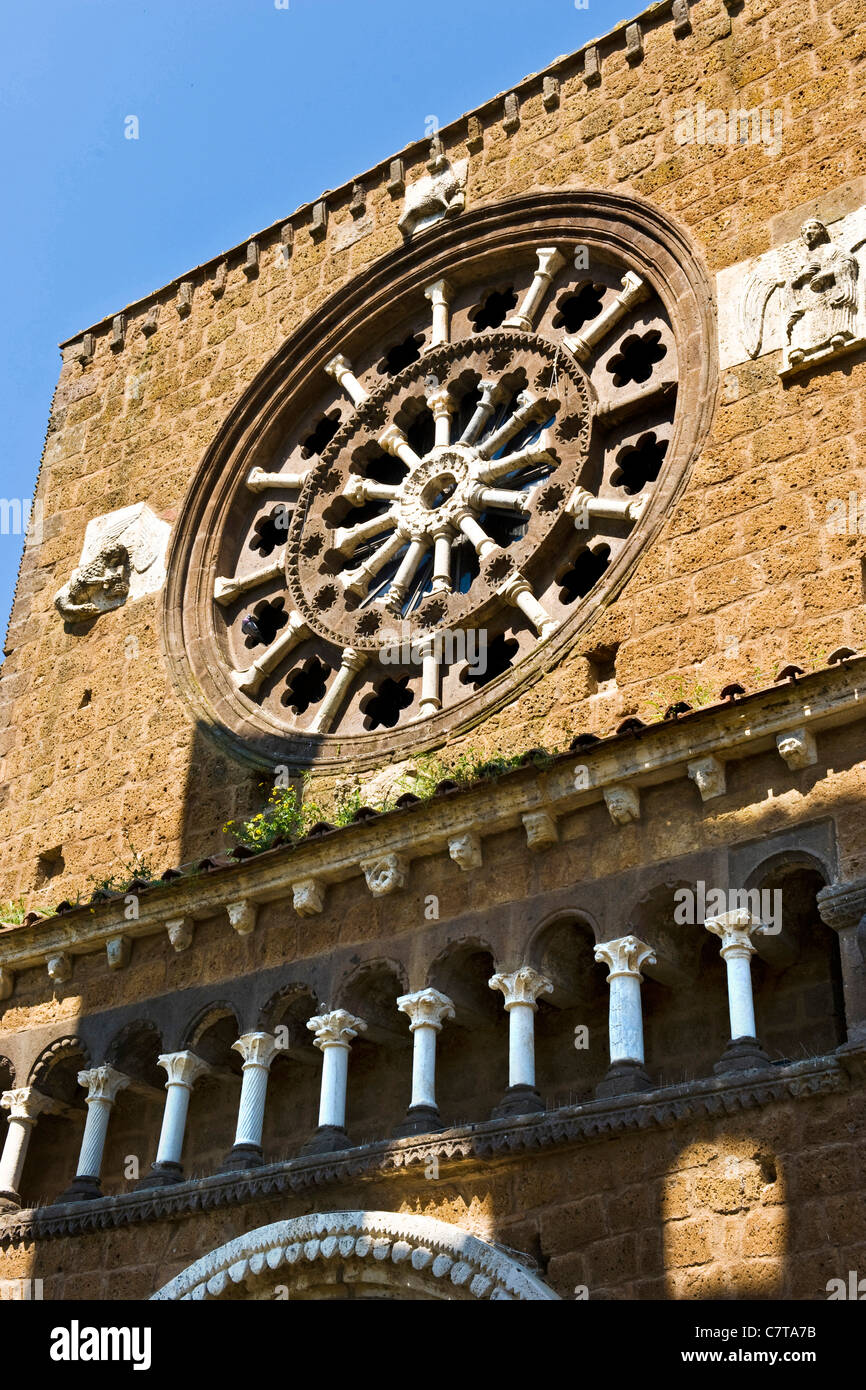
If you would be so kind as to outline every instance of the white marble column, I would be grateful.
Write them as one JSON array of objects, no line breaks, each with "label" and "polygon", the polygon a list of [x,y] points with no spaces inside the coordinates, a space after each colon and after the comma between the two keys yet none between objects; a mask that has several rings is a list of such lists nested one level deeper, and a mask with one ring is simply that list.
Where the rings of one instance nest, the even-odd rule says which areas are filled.
[{"label": "white marble column", "polygon": [[57,1102],[31,1087],[25,1087],[4,1092],[0,1096],[0,1107],[8,1111],[8,1126],[0,1163],[0,1213],[17,1209],[21,1204],[18,1188],[20,1184],[32,1131],[40,1114],[56,1112],[62,1108]]},{"label": "white marble column", "polygon": [[751,957],[756,952],[751,937],[764,931],[763,925],[744,908],[705,920],[704,927],[722,940],[720,952],[726,968],[731,1040],[715,1070],[719,1072],[752,1069],[769,1064],[769,1059],[757,1040],[751,974]]},{"label": "white marble column", "polygon": [[185,1050],[177,1053],[160,1055],[157,1061],[167,1074],[165,1103],[156,1158],[148,1175],[139,1183],[139,1187],[152,1187],[165,1185],[183,1180],[181,1159],[189,1104],[193,1086],[198,1079],[212,1069],[191,1051]]},{"label": "white marble column", "polygon": [[429,987],[397,998],[397,1008],[409,1017],[413,1043],[412,1093],[407,1115],[395,1131],[396,1136],[432,1132],[442,1127],[435,1095],[436,1038],[445,1020],[455,1018],[453,1001],[435,989]]},{"label": "white marble column", "polygon": [[581,363],[586,363],[592,355],[593,350],[626,314],[649,297],[651,292],[649,285],[633,272],[629,271],[621,280],[622,288],[608,306],[578,334],[572,336],[567,334],[563,336],[563,343]]},{"label": "white marble column", "polygon": [[232,1046],[243,1058],[242,1081],[237,1124],[233,1147],[223,1166],[225,1170],[242,1169],[259,1166],[263,1163],[262,1136],[270,1065],[279,1050],[273,1035],[266,1032],[251,1032],[240,1036]]},{"label": "white marble column", "polygon": [[451,285],[444,279],[440,279],[426,288],[424,292],[427,299],[432,303],[432,330],[430,347],[434,348],[448,344],[450,340],[450,302],[453,293]]},{"label": "white marble column", "polygon": [[87,1089],[86,1101],[87,1113],[75,1179],[70,1186],[58,1200],[62,1202],[93,1199],[101,1196],[100,1176],[110,1113],[120,1091],[130,1084],[130,1078],[106,1064],[78,1073],[78,1084]]},{"label": "white marble column", "polygon": [[306,1027],[315,1034],[314,1045],[322,1051],[323,1057],[318,1127],[312,1138],[304,1147],[304,1152],[330,1152],[349,1146],[345,1124],[349,1052],[352,1040],[367,1028],[366,1022],[340,1009],[311,1018]]},{"label": "white marble column", "polygon": [[621,1094],[652,1087],[651,1079],[643,1069],[644,1051],[641,987],[643,964],[656,964],[656,956],[652,948],[632,934],[600,944],[595,948],[595,960],[608,966],[609,1002],[609,1071],[596,1090],[600,1096]]},{"label": "white marble column", "polygon": [[565,258],[556,247],[546,247],[537,249],[537,267],[531,284],[517,312],[506,320],[504,326],[517,328],[530,333],[534,329],[535,320],[542,302],[547,293],[553,278],[565,263]]},{"label": "white marble column", "polygon": [[545,1107],[535,1085],[534,1020],[539,994],[552,992],[553,984],[530,966],[522,966],[516,971],[506,974],[495,974],[488,983],[490,988],[501,991],[504,997],[504,1006],[509,1016],[509,1086],[502,1101],[493,1112],[496,1117],[540,1111]]}]

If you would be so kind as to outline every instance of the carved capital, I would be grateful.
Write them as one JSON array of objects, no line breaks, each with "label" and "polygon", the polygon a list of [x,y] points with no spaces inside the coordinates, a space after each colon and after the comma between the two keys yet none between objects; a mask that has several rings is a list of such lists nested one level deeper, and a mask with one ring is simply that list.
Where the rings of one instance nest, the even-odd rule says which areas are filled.
[{"label": "carved capital", "polygon": [[9,1119],[19,1120],[33,1125],[41,1113],[59,1113],[64,1108],[59,1102],[45,1095],[32,1087],[24,1087],[0,1093],[0,1107],[9,1111]]},{"label": "carved capital", "polygon": [[106,1064],[87,1070],[80,1071],[77,1076],[78,1084],[87,1089],[86,1103],[89,1104],[94,1101],[106,1101],[113,1104],[119,1092],[130,1084],[130,1078]]},{"label": "carved capital", "polygon": [[425,296],[433,305],[443,303],[448,304],[453,296],[453,288],[450,283],[445,279],[440,279],[425,288],[424,292]]},{"label": "carved capital", "polygon": [[826,925],[838,932],[859,926],[866,916],[866,876],[847,883],[831,884],[819,890],[816,899],[820,916]]},{"label": "carved capital", "polygon": [[607,982],[624,975],[642,980],[641,970],[644,964],[656,964],[656,956],[653,949],[633,935],[627,935],[618,939],[598,944],[595,949],[595,961],[606,964],[609,971]]},{"label": "carved capital", "polygon": [[408,877],[408,862],[402,857],[394,852],[363,861],[360,866],[364,873],[368,888],[374,896],[383,896],[405,888]]},{"label": "carved capital", "polygon": [[726,787],[724,763],[712,756],[708,756],[688,762],[687,769],[688,776],[696,784],[703,802],[725,794]]},{"label": "carved capital", "polygon": [[553,993],[553,984],[545,977],[529,966],[524,966],[509,974],[497,973],[488,981],[490,989],[502,991],[504,998],[504,1006],[507,1012],[517,1005],[531,1005],[534,1010],[537,1006],[537,998],[541,993]]},{"label": "carved capital", "polygon": [[756,949],[751,940],[752,935],[761,934],[766,930],[746,909],[738,909],[706,920],[703,924],[707,930],[719,937],[722,943],[720,953],[723,959],[742,957],[750,958]]},{"label": "carved capital", "polygon": [[183,1086],[190,1090],[201,1076],[211,1071],[210,1066],[190,1050],[169,1054],[161,1054],[157,1059],[158,1065],[164,1069],[167,1075],[166,1088],[173,1085]]},{"label": "carved capital", "polygon": [[332,1046],[348,1048],[358,1033],[366,1031],[368,1023],[344,1010],[339,1009],[311,1018],[307,1023],[307,1028],[315,1034],[314,1045],[322,1049]]},{"label": "carved capital", "polygon": [[804,727],[777,735],[776,744],[779,753],[790,770],[794,771],[815,764],[817,760],[817,748],[814,736]]},{"label": "carved capital", "polygon": [[397,998],[397,1009],[408,1016],[410,1023],[410,1031],[414,1032],[418,1027],[429,1026],[440,1032],[444,1020],[455,1018],[455,1010],[452,1001],[445,995],[433,988],[427,988]]},{"label": "carved capital", "polygon": [[240,1036],[232,1045],[232,1049],[242,1056],[245,1070],[247,1067],[268,1070],[274,1057],[279,1051],[274,1036],[266,1032],[252,1032]]},{"label": "carved capital", "polygon": [[612,820],[617,826],[623,826],[640,819],[640,809],[639,796],[636,789],[620,785],[603,788],[603,794],[606,805]]},{"label": "carved capital", "polygon": [[309,917],[320,913],[323,909],[326,890],[326,885],[321,880],[313,878],[296,881],[292,886],[293,906],[298,915],[302,917]]},{"label": "carved capital", "polygon": [[180,918],[167,921],[165,924],[170,943],[177,953],[189,948],[192,943],[194,931],[194,925],[191,918]]},{"label": "carved capital", "polygon": [[257,913],[257,905],[249,900],[242,900],[226,904],[226,909],[230,925],[238,935],[243,936],[249,935],[255,928]]},{"label": "carved capital", "polygon": [[465,831],[451,838],[448,843],[449,856],[465,871],[481,867],[483,860],[481,842],[479,835],[471,831]]}]

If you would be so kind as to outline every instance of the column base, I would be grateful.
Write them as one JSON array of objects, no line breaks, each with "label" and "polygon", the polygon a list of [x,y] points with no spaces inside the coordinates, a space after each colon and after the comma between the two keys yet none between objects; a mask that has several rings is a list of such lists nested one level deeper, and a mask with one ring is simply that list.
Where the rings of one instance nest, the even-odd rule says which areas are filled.
[{"label": "column base", "polygon": [[10,1189],[0,1190],[0,1215],[8,1214],[20,1210],[22,1205],[21,1199],[18,1193]]},{"label": "column base", "polygon": [[508,1087],[502,1099],[492,1112],[491,1118],[496,1119],[542,1112],[545,1110],[545,1105],[537,1089],[525,1083],[521,1083]]},{"label": "column base", "polygon": [[624,1059],[611,1064],[603,1079],[595,1088],[595,1095],[600,1098],[606,1098],[646,1091],[654,1089],[656,1085],[645,1069],[643,1063],[633,1059]]},{"label": "column base", "polygon": [[64,1204],[74,1202],[100,1199],[103,1195],[99,1177],[83,1175],[76,1176],[69,1188],[64,1191],[56,1200],[56,1204]]},{"label": "column base", "polygon": [[264,1163],[263,1152],[261,1145],[249,1143],[234,1144],[222,1165],[221,1171],[235,1171],[261,1167]]},{"label": "column base", "polygon": [[408,1108],[405,1118],[393,1129],[393,1137],[403,1137],[438,1132],[445,1129],[438,1108],[434,1105],[420,1104]]},{"label": "column base", "polygon": [[770,1059],[755,1037],[742,1036],[731,1040],[727,1045],[722,1057],[714,1066],[714,1074],[719,1075],[732,1072],[763,1069],[771,1065]]},{"label": "column base", "polygon": [[165,1187],[183,1181],[184,1177],[182,1166],[179,1162],[173,1161],[153,1162],[150,1172],[138,1181],[136,1185],[137,1190]]},{"label": "column base", "polygon": [[331,1125],[320,1125],[309,1140],[303,1145],[301,1153],[305,1155],[312,1154],[323,1154],[340,1151],[350,1147],[349,1137],[345,1128]]}]

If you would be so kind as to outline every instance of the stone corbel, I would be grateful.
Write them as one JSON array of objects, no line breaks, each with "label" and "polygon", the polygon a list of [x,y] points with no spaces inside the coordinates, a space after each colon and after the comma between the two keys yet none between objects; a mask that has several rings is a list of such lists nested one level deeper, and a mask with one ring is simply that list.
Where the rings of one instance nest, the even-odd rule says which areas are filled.
[{"label": "stone corbel", "polygon": [[46,958],[46,966],[49,979],[55,984],[68,982],[72,974],[72,959],[66,952],[59,952]]},{"label": "stone corbel", "polygon": [[472,830],[466,830],[452,837],[448,843],[448,851],[451,858],[464,872],[481,867],[483,862],[483,856],[480,836]]},{"label": "stone corbel", "polygon": [[388,853],[361,862],[360,867],[364,873],[368,888],[373,895],[377,897],[386,895],[406,887],[409,869],[408,863],[404,857],[395,853]]},{"label": "stone corbel", "polygon": [[776,744],[779,753],[791,771],[796,771],[817,763],[817,747],[814,735],[804,727],[777,735]]},{"label": "stone corbel", "polygon": [[725,794],[726,789],[725,770],[724,763],[712,756],[708,756],[688,762],[687,771],[689,777],[696,785],[704,802]]},{"label": "stone corbel", "polygon": [[524,813],[521,818],[527,836],[527,845],[530,850],[542,850],[558,842],[558,830],[556,820],[549,812],[543,811]]},{"label": "stone corbel", "polygon": [[110,970],[117,970],[125,967],[129,963],[131,948],[131,943],[126,936],[120,934],[110,938],[106,942],[107,963]]},{"label": "stone corbel", "polygon": [[322,912],[325,898],[326,886],[322,880],[314,878],[309,878],[292,883],[293,906],[296,913],[302,917],[309,917]]},{"label": "stone corbel", "polygon": [[12,994],[14,989],[14,974],[11,970],[4,966],[0,966],[0,1000],[9,998]]},{"label": "stone corbel", "polygon": [[240,900],[235,902],[226,904],[226,910],[231,927],[239,936],[246,936],[253,932],[256,923],[257,911],[257,905],[249,900]]},{"label": "stone corbel", "polygon": [[640,810],[639,795],[636,789],[621,785],[603,788],[603,795],[609,813],[615,825],[622,827],[640,819]]},{"label": "stone corbel", "polygon": [[174,950],[179,953],[189,948],[192,943],[194,932],[194,924],[191,918],[181,918],[166,921],[165,925],[169,940]]}]

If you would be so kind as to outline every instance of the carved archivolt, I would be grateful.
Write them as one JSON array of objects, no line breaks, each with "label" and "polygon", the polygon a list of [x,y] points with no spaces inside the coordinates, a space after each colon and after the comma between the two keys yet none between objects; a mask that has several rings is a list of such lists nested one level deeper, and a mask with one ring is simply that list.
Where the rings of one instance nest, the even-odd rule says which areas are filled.
[{"label": "carved archivolt", "polygon": [[313,1214],[265,1226],[237,1238],[202,1257],[151,1296],[153,1300],[249,1299],[327,1297],[327,1286],[333,1286],[337,1298],[346,1284],[356,1284],[360,1295],[399,1297],[454,1300],[558,1301],[558,1295],[510,1255],[455,1226],[431,1218],[386,1212],[341,1211]]},{"label": "carved archivolt", "polygon": [[708,290],[689,250],[659,213],[631,200],[600,194],[545,194],[442,221],[330,301],[273,359],[216,439],[187,497],[173,540],[165,612],[174,670],[200,715],[262,758],[306,762],[374,761],[395,748],[432,746],[548,669],[613,591],[665,514],[709,421],[714,376]]}]

